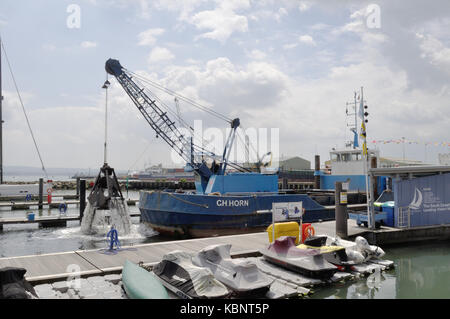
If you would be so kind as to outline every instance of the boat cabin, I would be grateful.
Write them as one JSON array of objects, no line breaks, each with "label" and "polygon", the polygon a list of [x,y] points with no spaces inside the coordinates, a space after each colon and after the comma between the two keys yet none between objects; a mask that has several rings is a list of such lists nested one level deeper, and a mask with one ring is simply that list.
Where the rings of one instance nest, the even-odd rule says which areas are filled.
[{"label": "boat cabin", "polygon": [[[365,161],[364,156],[361,149],[347,149],[345,150],[333,150],[330,152],[331,170],[331,175],[365,175]],[[379,161],[379,151],[369,149],[370,163],[376,160],[376,167],[378,167]]]}]

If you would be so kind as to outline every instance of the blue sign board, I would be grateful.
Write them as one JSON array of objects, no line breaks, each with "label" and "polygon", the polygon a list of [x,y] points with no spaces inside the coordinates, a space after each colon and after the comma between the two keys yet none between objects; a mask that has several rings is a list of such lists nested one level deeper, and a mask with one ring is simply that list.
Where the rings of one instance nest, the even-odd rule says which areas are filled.
[{"label": "blue sign board", "polygon": [[396,224],[398,219],[399,209],[410,212],[410,226],[412,227],[447,224],[450,224],[450,173],[415,178],[410,180],[398,180],[394,181],[394,195],[396,206],[395,210]]}]

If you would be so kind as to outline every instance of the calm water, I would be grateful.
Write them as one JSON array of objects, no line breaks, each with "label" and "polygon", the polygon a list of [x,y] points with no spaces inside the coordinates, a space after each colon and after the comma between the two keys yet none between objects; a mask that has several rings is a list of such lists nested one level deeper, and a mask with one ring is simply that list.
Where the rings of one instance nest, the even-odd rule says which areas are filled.
[{"label": "calm water", "polygon": [[367,283],[366,279],[361,279],[355,283],[351,283],[343,284],[329,288],[321,289],[312,295],[312,299],[409,299],[413,298],[428,299],[450,299],[450,241],[437,241],[417,244],[409,244],[408,247],[396,246],[392,246],[384,247],[386,254],[385,258],[395,262],[395,269],[382,273],[380,283],[375,287]]},{"label": "calm water", "polygon": [[[379,283],[375,287],[367,284],[367,280],[363,278],[357,281],[343,284],[336,284],[327,288],[323,287],[317,288],[311,298],[316,299],[372,299],[431,298],[435,299],[450,298],[450,241],[440,241],[432,243],[411,244],[407,247],[397,246],[382,247],[386,253],[385,258],[395,262],[395,269],[382,273]],[[88,236],[81,234],[79,221],[68,222],[68,227],[58,228],[38,229],[37,224],[25,225],[4,225],[4,232],[0,232],[0,257],[6,257],[69,251],[81,249],[95,249],[108,247],[104,236]],[[122,245],[128,245],[154,242],[168,239],[161,238],[151,229],[139,223],[139,218],[133,218],[132,232],[126,236],[119,236]],[[0,209],[0,217],[26,216],[27,211],[23,210],[12,211],[8,209]],[[45,209],[40,212],[35,209],[36,215],[59,215],[59,209]],[[67,215],[78,215],[79,209],[77,205],[69,205]],[[139,198],[139,193],[135,191],[128,193],[124,192],[124,196],[133,199]],[[73,190],[68,191],[57,191],[54,195],[69,194],[74,194]],[[129,206],[130,212],[138,212],[137,206]]]}]

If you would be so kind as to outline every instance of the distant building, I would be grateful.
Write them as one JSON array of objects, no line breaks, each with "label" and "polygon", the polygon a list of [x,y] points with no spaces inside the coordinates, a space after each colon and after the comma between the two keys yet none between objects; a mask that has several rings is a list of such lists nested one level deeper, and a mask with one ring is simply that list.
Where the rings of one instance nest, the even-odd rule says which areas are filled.
[{"label": "distant building", "polygon": [[398,167],[409,166],[413,166],[426,165],[424,162],[416,160],[406,159],[402,159],[387,157],[380,157],[379,162],[379,167],[381,168]]},{"label": "distant building", "polygon": [[293,157],[287,159],[281,160],[280,159],[279,166],[280,171],[295,171],[310,170],[311,168],[311,162],[307,160],[297,156]]},{"label": "distant building", "polygon": [[439,164],[442,165],[450,165],[450,153],[446,153],[448,154],[439,154],[438,156],[439,160]]}]

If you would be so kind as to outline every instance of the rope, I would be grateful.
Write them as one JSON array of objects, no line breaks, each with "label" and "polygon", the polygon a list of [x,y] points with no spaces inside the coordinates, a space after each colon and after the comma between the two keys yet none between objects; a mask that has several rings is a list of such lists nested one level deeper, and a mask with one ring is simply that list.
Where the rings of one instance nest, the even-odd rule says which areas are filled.
[{"label": "rope", "polygon": [[22,99],[16,82],[7,54],[2,40],[1,44],[9,69],[16,91],[18,95],[21,106],[26,119],[27,124],[29,129],[36,149],[42,166],[42,169],[48,181],[48,175],[43,162],[37,143],[32,130]]},{"label": "rope", "polygon": [[145,78],[144,77],[137,74],[126,69],[126,71],[133,75],[134,76],[154,87],[161,90],[182,100],[189,103],[195,107],[196,107],[214,116],[227,122],[231,123],[232,119],[231,119],[220,113],[200,104],[193,100],[189,98],[185,97],[178,93],[162,86],[159,84],[155,82]]},{"label": "rope", "polygon": [[170,193],[168,193],[166,194],[182,202],[192,205],[205,208],[208,208],[208,205],[206,204],[200,204],[192,202],[187,201],[180,198]]},{"label": "rope", "polygon": [[151,145],[152,144],[148,144],[144,151],[136,160],[132,165],[127,171],[127,175],[131,170],[133,168],[134,168],[137,163],[143,156],[147,151]]},{"label": "rope", "polygon": [[[177,150],[180,154],[180,150],[184,155],[184,148],[191,145],[190,141],[181,133],[177,127],[173,126],[169,126],[171,131],[167,133],[170,139],[177,143],[181,143],[182,145],[181,147],[177,144]],[[137,79],[133,80],[141,87],[143,87],[148,94],[160,104],[157,105],[175,117],[178,118],[178,115],[161,99],[154,93],[146,87]],[[207,154],[207,156],[216,156],[212,152],[206,149],[205,147],[196,145],[193,141],[192,146],[194,153],[198,153]],[[202,138],[196,135],[192,127],[189,126],[187,122],[184,122],[186,127],[190,130],[193,140],[199,141],[203,145],[207,145],[210,143]],[[174,147],[174,145],[171,146]]]},{"label": "rope", "polygon": [[[185,121],[161,99],[154,93],[142,84],[139,80],[140,78],[144,83],[149,81],[132,72],[127,70],[131,74],[139,79],[134,81],[144,88],[160,105],[164,107],[167,112],[171,114],[176,118],[180,120],[183,124],[184,128],[189,130],[193,139],[206,147],[198,146],[193,142],[193,146],[198,152],[198,148],[201,152],[212,153],[205,148],[211,143],[196,134],[193,128]],[[174,127],[174,128],[178,134],[178,137],[182,135],[178,128]]]}]

